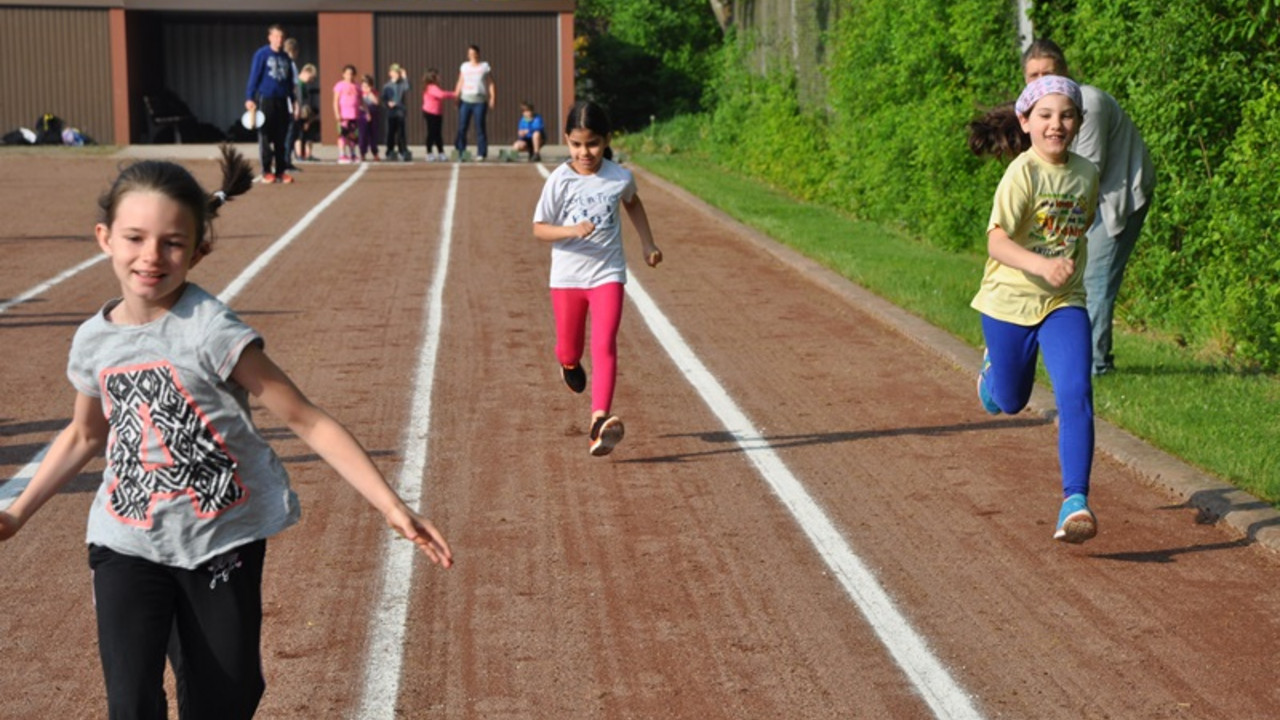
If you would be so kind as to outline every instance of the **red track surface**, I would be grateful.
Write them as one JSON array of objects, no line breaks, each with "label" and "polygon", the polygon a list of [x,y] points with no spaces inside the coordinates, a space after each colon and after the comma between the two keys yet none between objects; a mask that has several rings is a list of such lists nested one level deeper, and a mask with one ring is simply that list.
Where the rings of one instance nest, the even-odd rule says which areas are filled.
[{"label": "red track surface", "polygon": [[[558,381],[546,284],[548,249],[532,239],[529,220],[543,180],[530,166],[462,166],[424,483],[427,514],[447,533],[459,564],[447,572],[416,560],[399,696],[385,699],[404,718],[925,718],[932,713],[789,514],[628,304],[619,341],[620,375],[615,411],[627,421],[627,439],[605,460],[587,456],[587,402]],[[1055,427],[1035,417],[989,418],[977,407],[971,374],[951,366],[743,238],[740,229],[642,179],[641,192],[667,262],[654,271],[632,256],[632,273],[833,522],[983,715],[992,718],[1268,718],[1280,714],[1276,648],[1280,646],[1280,567],[1275,556],[1195,519],[1196,513],[1100,454],[1093,478],[1101,535],[1080,548],[1049,540],[1058,504]],[[231,303],[267,339],[267,350],[311,397],[351,427],[391,478],[397,472],[450,166],[374,166]],[[388,529],[351,489],[263,410],[257,422],[285,460],[304,505],[303,522],[271,542],[267,563],[264,718],[350,717],[361,695],[368,629]],[[0,550],[0,693],[3,717],[97,717],[105,708],[83,538],[86,512],[101,464],[96,464]],[[16,474],[68,419],[73,398],[63,370],[73,329],[118,290],[105,264],[0,315],[0,482]],[[94,200],[118,167],[117,159],[8,156],[0,186],[0,299],[10,298],[93,255]],[[224,210],[217,249],[191,277],[215,294],[352,172],[351,167],[308,167],[295,186],[259,187]],[[190,163],[211,184],[213,164]]]}]

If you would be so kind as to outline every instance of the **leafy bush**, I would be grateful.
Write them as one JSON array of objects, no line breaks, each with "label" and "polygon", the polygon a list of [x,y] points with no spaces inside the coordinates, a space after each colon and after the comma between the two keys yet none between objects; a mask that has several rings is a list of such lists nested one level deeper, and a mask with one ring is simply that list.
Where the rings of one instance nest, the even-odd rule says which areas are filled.
[{"label": "leafy bush", "polygon": [[[1280,251],[1276,250],[1278,181],[1273,149],[1280,140],[1277,88],[1257,78],[1274,78],[1280,66],[1280,0],[1223,0],[1174,4],[1161,0],[1074,0],[1060,3],[1037,3],[1031,14],[1039,33],[1062,44],[1077,78],[1113,93],[1143,132],[1158,169],[1155,199],[1120,297],[1119,317],[1130,324],[1182,336],[1241,364],[1280,370]],[[837,22],[823,34],[825,92],[796,92],[813,85],[813,77],[797,77],[789,61],[758,63],[751,31],[735,37],[705,66],[710,78],[699,139],[725,166],[759,177],[797,196],[827,204],[863,218],[903,228],[937,246],[958,250],[983,248],[983,229],[1002,164],[971,157],[965,143],[965,124],[984,108],[1013,98],[1022,85],[1014,4],[999,0],[850,0],[841,4]],[[761,17],[786,17],[768,0],[759,0]],[[775,68],[759,75],[751,67]]]}]

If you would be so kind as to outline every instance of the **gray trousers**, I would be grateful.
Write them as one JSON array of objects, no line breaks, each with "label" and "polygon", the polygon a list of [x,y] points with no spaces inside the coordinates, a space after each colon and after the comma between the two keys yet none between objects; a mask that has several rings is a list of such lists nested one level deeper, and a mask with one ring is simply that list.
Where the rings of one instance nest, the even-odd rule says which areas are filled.
[{"label": "gray trousers", "polygon": [[1114,368],[1113,341],[1114,306],[1126,267],[1144,223],[1151,203],[1149,199],[1146,205],[1128,217],[1124,230],[1117,236],[1111,237],[1099,215],[1087,233],[1088,255],[1084,278],[1084,284],[1087,295],[1087,308],[1092,330],[1092,371],[1094,375],[1102,374]]}]

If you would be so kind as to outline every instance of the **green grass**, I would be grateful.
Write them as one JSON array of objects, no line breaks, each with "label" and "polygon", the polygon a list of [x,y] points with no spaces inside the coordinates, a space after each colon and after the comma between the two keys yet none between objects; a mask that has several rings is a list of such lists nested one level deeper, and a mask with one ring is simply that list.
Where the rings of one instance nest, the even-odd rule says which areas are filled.
[{"label": "green grass", "polygon": [[[1234,371],[1218,360],[1201,358],[1169,341],[1117,327],[1116,348],[1118,371],[1095,381],[1096,414],[1200,468],[1280,507],[1280,381],[1275,376]],[[741,221],[816,260],[862,286],[978,347],[982,340],[976,312],[967,307],[979,282],[985,258],[977,254],[959,254],[940,250],[882,225],[856,220],[828,208],[806,204],[719,166],[700,153],[641,152],[629,153],[631,161],[684,188]]]}]

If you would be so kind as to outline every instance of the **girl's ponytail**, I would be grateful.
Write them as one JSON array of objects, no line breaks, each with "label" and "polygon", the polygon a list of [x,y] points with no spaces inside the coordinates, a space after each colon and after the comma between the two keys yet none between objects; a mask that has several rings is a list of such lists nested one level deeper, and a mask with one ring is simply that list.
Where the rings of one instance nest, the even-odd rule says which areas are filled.
[{"label": "girl's ponytail", "polygon": [[209,195],[207,203],[207,219],[211,220],[217,216],[217,212],[220,207],[231,199],[248,191],[252,187],[253,175],[252,165],[230,144],[220,145],[222,176],[221,188]]},{"label": "girl's ponytail", "polygon": [[971,151],[978,156],[988,155],[1003,159],[1015,157],[1031,147],[1030,136],[1022,130],[1013,103],[1007,103],[988,110],[982,117],[968,123],[968,144]]}]

